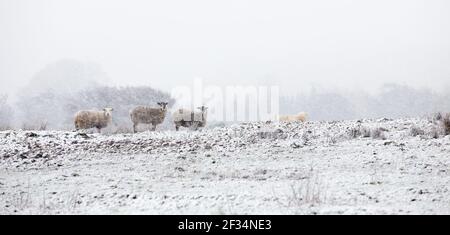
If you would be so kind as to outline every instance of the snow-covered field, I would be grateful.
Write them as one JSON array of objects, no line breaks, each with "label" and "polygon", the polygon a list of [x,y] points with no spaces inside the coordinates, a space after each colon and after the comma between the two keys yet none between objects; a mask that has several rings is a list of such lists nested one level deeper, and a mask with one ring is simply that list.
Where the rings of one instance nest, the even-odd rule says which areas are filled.
[{"label": "snow-covered field", "polygon": [[245,123],[225,127],[209,128],[197,132],[188,130],[145,132],[134,134],[82,134],[74,132],[50,131],[0,131],[0,214],[348,214],[450,214],[450,136],[441,135],[435,139],[437,125],[428,119],[406,119],[390,120],[371,120],[332,122],[312,122],[293,124],[263,123]]}]

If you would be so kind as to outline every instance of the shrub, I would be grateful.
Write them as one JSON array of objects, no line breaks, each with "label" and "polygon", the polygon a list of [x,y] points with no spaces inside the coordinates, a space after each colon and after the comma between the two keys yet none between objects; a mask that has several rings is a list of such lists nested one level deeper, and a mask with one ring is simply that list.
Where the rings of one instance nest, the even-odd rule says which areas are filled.
[{"label": "shrub", "polygon": [[365,138],[367,138],[371,136],[371,130],[369,128],[365,127],[364,126],[361,130],[362,136]]},{"label": "shrub", "polygon": [[323,184],[321,180],[318,176],[311,176],[306,179],[301,181],[296,185],[291,185],[291,190],[292,194],[288,198],[288,202],[287,206],[290,207],[294,206],[296,207],[300,207],[304,205],[314,206],[315,205],[319,205],[323,203],[327,200],[326,195],[326,189]]},{"label": "shrub", "polygon": [[433,120],[436,121],[441,121],[443,116],[441,112],[438,112],[433,115]]},{"label": "shrub", "polygon": [[433,127],[430,132],[429,135],[431,138],[438,139],[440,135],[439,130],[438,128],[434,127]]},{"label": "shrub", "polygon": [[361,136],[361,132],[360,127],[355,127],[357,128],[351,128],[347,131],[347,135],[351,138],[356,138],[360,136]]},{"label": "shrub", "polygon": [[444,134],[447,135],[449,135],[450,133],[450,113],[448,113],[444,116],[443,116],[441,121]]},{"label": "shrub", "polygon": [[419,135],[424,135],[425,133],[425,131],[415,126],[413,126],[410,131],[410,135],[414,137],[418,136]]},{"label": "shrub", "polygon": [[374,128],[376,129],[372,129],[370,133],[371,133],[370,136],[374,139],[378,139],[385,140],[386,138],[385,133],[384,135],[385,130],[382,128]]},{"label": "shrub", "polygon": [[347,131],[347,135],[351,138],[357,138],[362,136],[362,137],[366,138],[371,136],[371,132],[369,128],[361,126],[357,126],[357,127],[352,128]]}]

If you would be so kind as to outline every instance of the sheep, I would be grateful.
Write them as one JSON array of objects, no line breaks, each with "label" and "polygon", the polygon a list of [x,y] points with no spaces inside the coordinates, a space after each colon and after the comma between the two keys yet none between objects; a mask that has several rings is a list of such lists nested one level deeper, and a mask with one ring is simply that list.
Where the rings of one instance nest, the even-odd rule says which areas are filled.
[{"label": "sheep", "polygon": [[98,132],[100,133],[102,128],[104,128],[108,126],[112,121],[112,114],[113,108],[105,108],[101,111],[91,110],[84,110],[80,111],[75,114],[74,122],[76,130],[83,129],[97,128]]},{"label": "sheep", "polygon": [[194,130],[196,130],[200,127],[204,127],[206,124],[207,114],[207,110],[208,108],[204,106],[198,107],[199,110],[200,108],[200,112],[197,112],[186,109],[179,109],[172,114],[176,130],[178,131],[180,126],[185,127],[193,127]]},{"label": "sheep", "polygon": [[295,115],[280,115],[278,119],[281,122],[294,122],[298,121],[305,122],[307,120],[308,114],[305,112],[301,112]]},{"label": "sheep", "polygon": [[164,121],[166,115],[168,102],[158,102],[159,108],[155,108],[143,106],[140,106],[136,107],[130,111],[130,116],[131,120],[133,123],[133,132],[136,133],[137,131],[137,127],[139,123],[148,124],[152,124],[152,131],[156,131],[156,126]]}]

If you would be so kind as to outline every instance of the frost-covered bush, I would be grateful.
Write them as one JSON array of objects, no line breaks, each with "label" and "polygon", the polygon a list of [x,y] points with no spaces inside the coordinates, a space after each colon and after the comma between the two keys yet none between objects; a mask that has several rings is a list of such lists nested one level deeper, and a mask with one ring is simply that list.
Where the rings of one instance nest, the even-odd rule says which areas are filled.
[{"label": "frost-covered bush", "polygon": [[371,130],[370,135],[373,139],[379,139],[384,140],[386,139],[385,132],[384,134],[385,130],[382,128],[375,128]]},{"label": "frost-covered bush", "polygon": [[332,135],[327,133],[326,136],[326,142],[327,144],[331,144],[332,145],[337,143],[342,137],[343,136],[336,135]]},{"label": "frost-covered bush", "polygon": [[375,139],[382,139],[382,140],[386,139],[384,132],[387,131],[383,128],[377,128],[371,129],[367,127],[363,126],[359,126],[352,128],[347,131],[347,136],[351,138],[356,138],[360,137],[367,138],[371,137]]},{"label": "frost-covered bush", "polygon": [[445,135],[449,135],[450,133],[450,113],[448,113],[444,116],[443,116],[441,121],[442,123],[442,127]]},{"label": "frost-covered bush", "polygon": [[361,136],[361,132],[360,127],[356,127],[358,128],[351,128],[347,131],[347,135],[351,138],[356,138],[360,136]]},{"label": "frost-covered bush", "polygon": [[347,135],[351,138],[355,138],[362,137],[367,138],[371,136],[371,130],[369,128],[362,126],[356,126],[358,127],[351,128],[347,131]]},{"label": "frost-covered bush", "polygon": [[429,135],[431,138],[438,139],[440,137],[440,133],[438,132],[440,132],[438,128],[434,127],[433,127],[429,133]]},{"label": "frost-covered bush", "polygon": [[366,127],[362,127],[361,129],[362,137],[367,138],[372,136],[372,133],[370,128]]},{"label": "frost-covered bush", "polygon": [[440,113],[440,112],[433,115],[432,120],[435,125],[435,127],[431,130],[430,135],[433,138],[439,138],[440,135],[450,135],[450,113]]},{"label": "frost-covered bush", "polygon": [[410,130],[410,135],[414,137],[421,135],[424,135],[425,133],[425,131],[415,126],[413,126]]},{"label": "frost-covered bush", "polygon": [[440,112],[438,112],[434,114],[432,119],[434,120],[432,121],[441,121],[443,117],[442,113]]}]

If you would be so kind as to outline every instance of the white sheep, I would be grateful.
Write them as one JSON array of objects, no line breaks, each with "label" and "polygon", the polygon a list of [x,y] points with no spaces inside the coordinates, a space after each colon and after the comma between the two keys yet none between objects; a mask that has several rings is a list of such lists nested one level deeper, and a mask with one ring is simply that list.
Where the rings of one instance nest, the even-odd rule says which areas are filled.
[{"label": "white sheep", "polygon": [[309,115],[305,112],[301,112],[295,115],[280,115],[278,119],[281,122],[295,122],[299,121],[304,122],[307,120],[308,116]]},{"label": "white sheep", "polygon": [[158,102],[159,108],[155,108],[143,106],[139,106],[130,111],[130,116],[131,120],[133,123],[133,130],[136,134],[136,130],[139,123],[148,124],[152,124],[152,131],[156,130],[156,125],[161,124],[164,120],[166,115],[168,102]]},{"label": "white sheep", "polygon": [[104,128],[108,126],[112,121],[112,114],[113,108],[105,108],[101,111],[91,110],[84,110],[80,111],[75,114],[74,122],[76,130],[83,129],[97,128],[98,132],[100,133],[102,128]]},{"label": "white sheep", "polygon": [[206,125],[207,113],[207,107],[203,106],[197,108],[200,109],[200,112],[197,112],[186,109],[179,109],[172,114],[176,130],[178,131],[180,126],[185,127],[191,127],[195,130],[196,130],[200,127],[204,127]]}]

